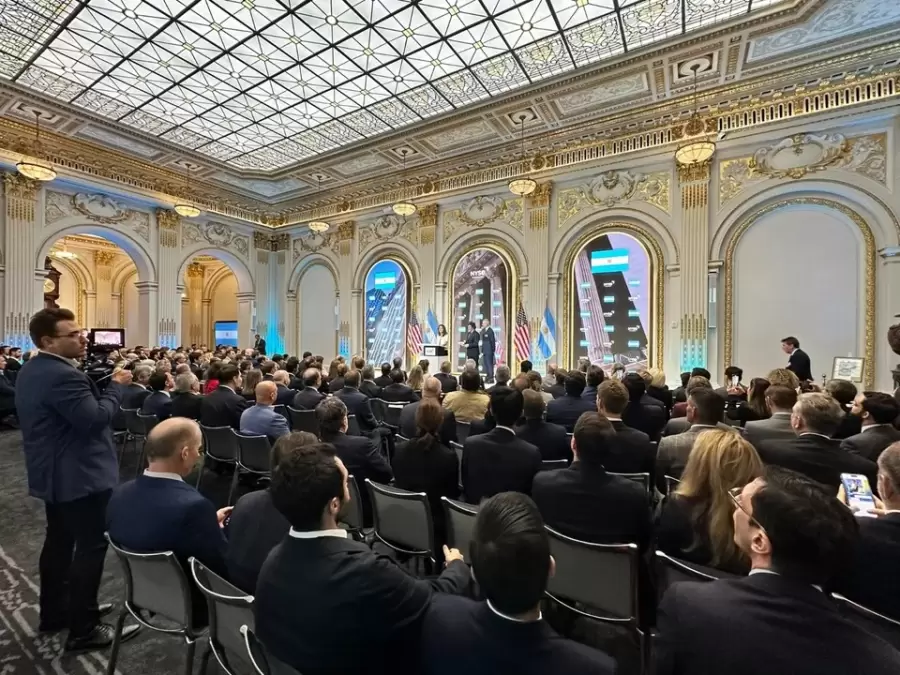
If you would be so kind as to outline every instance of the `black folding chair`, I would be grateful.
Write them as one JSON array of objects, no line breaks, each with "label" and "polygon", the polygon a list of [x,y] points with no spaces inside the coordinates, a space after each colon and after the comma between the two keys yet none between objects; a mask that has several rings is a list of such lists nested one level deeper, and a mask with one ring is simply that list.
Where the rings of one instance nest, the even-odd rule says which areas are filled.
[{"label": "black folding chair", "polygon": [[565,468],[569,465],[569,461],[566,459],[559,459],[557,460],[543,460],[541,464],[540,470],[541,472]]},{"label": "black folding chair", "polygon": [[426,492],[412,492],[374,482],[366,478],[366,483],[372,505],[374,532],[375,537],[384,544],[397,552],[427,560],[433,570],[435,563],[435,543],[432,517]]},{"label": "black folding chair", "polygon": [[282,404],[274,405],[274,411],[284,417],[290,427],[290,417],[287,410],[286,406]]},{"label": "black folding chair", "polygon": [[361,436],[362,434],[360,426],[357,418],[355,414],[350,414],[347,416],[348,422],[348,427],[347,434],[353,436]]},{"label": "black folding chair", "polygon": [[[129,440],[131,441],[136,452],[138,448],[138,440],[143,447],[146,436],[146,432],[143,421],[139,418],[139,409],[132,409],[120,408],[120,412],[124,418],[125,424],[126,434],[120,455],[120,465]],[[143,451],[140,452],[139,458],[143,456]]]},{"label": "black folding chair", "polygon": [[296,670],[272,656],[258,639],[250,626],[246,625],[239,628],[244,641],[244,648],[248,661],[252,666],[251,675],[300,675]]},{"label": "black folding chair", "polygon": [[649,495],[652,493],[652,487],[651,476],[649,472],[631,473],[618,473],[610,472],[610,474],[626,478],[641,485]]},{"label": "black folding chair", "polygon": [[665,592],[672,584],[682,581],[712,581],[724,578],[737,578],[737,575],[713,568],[692,563],[672,557],[660,550],[656,550],[654,560],[654,571],[657,584],[658,598],[662,598]]},{"label": "black folding chair", "polygon": [[462,460],[464,446],[460,443],[451,441],[450,446],[456,453],[458,461],[458,486],[462,492],[463,487]]},{"label": "black folding chair", "polygon": [[[200,426],[203,436],[206,457],[226,465],[230,465],[236,469],[237,460],[239,452],[238,440],[235,432],[230,426],[208,427],[201,424]],[[196,488],[199,490],[206,464],[205,460],[197,480]]]},{"label": "black folding chair", "polygon": [[840,610],[848,619],[868,632],[881,638],[896,648],[900,650],[900,620],[888,617],[855,602],[837,593],[833,593],[832,597],[837,601]]},{"label": "black folding chair", "polygon": [[666,489],[666,494],[672,494],[677,487],[680,483],[680,480],[669,475],[665,475],[664,478]]},{"label": "black folding chair", "polygon": [[395,434],[399,430],[401,414],[407,403],[399,403],[389,402],[385,406],[383,423],[387,425]]},{"label": "black folding chair", "polygon": [[441,497],[441,501],[444,508],[448,547],[457,548],[463,554],[466,561],[471,564],[469,556],[469,546],[471,541],[478,510],[477,506],[450,499],[446,497]]},{"label": "black folding chair", "polygon": [[384,423],[387,412],[388,401],[378,398],[372,398],[370,401],[370,407],[377,422]]},{"label": "black folding chair", "polygon": [[468,422],[457,420],[456,423],[457,438],[459,443],[463,443],[470,434],[471,424]]},{"label": "black folding chair", "polygon": [[238,452],[235,469],[227,505],[232,505],[239,478],[241,472],[252,474],[259,477],[268,477],[271,473],[270,459],[271,455],[271,447],[268,437],[264,435],[247,435],[236,433],[238,444]]},{"label": "black folding chair", "polygon": [[[144,415],[138,412],[137,417],[144,430],[145,435],[144,440],[145,440],[152,430],[159,422],[158,417],[154,414],[148,415]],[[145,441],[142,446],[135,473],[135,477],[143,471],[145,459]]]},{"label": "black folding chair", "polygon": [[314,410],[299,410],[289,406],[287,408],[289,415],[290,426],[293,431],[306,431],[312,433],[317,437],[320,435],[318,421]]},{"label": "black folding chair", "polygon": [[364,526],[364,517],[360,491],[358,483],[353,475],[348,475],[348,488],[350,495],[350,502],[345,511],[340,514],[341,521],[347,528],[349,532],[354,539],[365,542],[367,538],[372,532],[371,528],[367,530]]},{"label": "black folding chair", "polygon": [[[207,629],[198,630],[194,628],[191,601],[191,591],[183,570],[172,551],[140,554],[128,551],[116,545],[107,534],[106,538],[122,565],[125,581],[125,596],[123,607],[116,620],[114,638],[107,668],[107,675],[114,675],[120,646],[125,619],[129,614],[142,626],[160,633],[183,637],[187,648],[183,674],[191,675],[197,640],[203,637]],[[156,623],[151,623],[141,615],[148,611],[155,620],[157,616],[173,623],[174,627],[165,627]],[[201,673],[205,672],[209,656],[208,650],[203,657]]]}]

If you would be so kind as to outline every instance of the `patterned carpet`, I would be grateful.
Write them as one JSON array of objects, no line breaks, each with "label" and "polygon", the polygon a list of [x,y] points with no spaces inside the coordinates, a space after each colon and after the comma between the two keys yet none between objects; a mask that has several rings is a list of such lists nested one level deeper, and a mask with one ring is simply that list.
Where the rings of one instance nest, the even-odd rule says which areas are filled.
[{"label": "patterned carpet", "polygon": [[[63,655],[62,649],[65,633],[42,635],[38,633],[38,561],[44,535],[43,503],[28,497],[20,431],[0,431],[0,576],[0,675],[101,675],[106,672],[108,650],[73,656]],[[117,673],[132,675],[184,672],[184,647],[181,639],[143,630],[136,638],[122,645],[117,664]],[[118,560],[108,553],[99,601],[120,603],[124,587]],[[230,480],[207,471],[203,480],[203,492],[219,505],[224,505]],[[123,464],[122,475],[127,479],[134,475],[136,457],[131,449]],[[199,672],[199,660],[203,650],[198,646],[195,662],[195,672]]]}]

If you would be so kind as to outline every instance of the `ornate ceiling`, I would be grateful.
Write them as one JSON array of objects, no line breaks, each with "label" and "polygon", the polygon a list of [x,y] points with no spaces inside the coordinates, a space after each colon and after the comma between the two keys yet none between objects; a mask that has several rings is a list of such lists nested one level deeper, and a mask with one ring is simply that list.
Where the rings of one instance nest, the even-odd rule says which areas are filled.
[{"label": "ornate ceiling", "polygon": [[392,0],[0,0],[0,112],[0,147],[21,152],[36,110],[52,133],[47,142],[51,157],[74,171],[108,177],[110,164],[123,182],[156,194],[178,195],[186,166],[192,169],[192,190],[208,210],[262,222],[292,221],[313,214],[346,212],[347,202],[399,184],[400,157],[406,152],[416,179],[437,184],[443,177],[516,161],[514,112],[527,114],[531,155],[673,125],[689,110],[693,68],[700,74],[701,104],[714,113],[762,95],[789,94],[806,84],[897,70],[889,56],[900,31],[900,3],[888,0]]}]

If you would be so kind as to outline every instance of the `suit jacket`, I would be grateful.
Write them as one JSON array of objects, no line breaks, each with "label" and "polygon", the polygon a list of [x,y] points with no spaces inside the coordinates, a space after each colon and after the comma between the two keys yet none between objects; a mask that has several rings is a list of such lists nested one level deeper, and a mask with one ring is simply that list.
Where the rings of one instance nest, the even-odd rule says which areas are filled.
[{"label": "suit jacket", "polygon": [[664,595],[657,617],[658,635],[656,642],[656,675],[761,675],[765,674],[818,675],[849,673],[884,675],[900,672],[900,654],[884,642],[841,617],[828,596],[811,586],[797,583],[775,574],[756,574],[745,578],[700,582],[675,583]]},{"label": "suit jacket", "polygon": [[566,396],[565,390],[565,386],[562,384],[555,384],[548,387],[546,391],[551,394],[554,399],[560,398]]},{"label": "suit jacket", "polygon": [[855,561],[848,575],[838,583],[838,591],[847,597],[875,611],[900,621],[900,585],[897,578],[897,570],[900,566],[900,513],[893,512],[877,518],[863,517],[856,518],[859,524],[860,534],[855,553]]},{"label": "suit jacket", "polygon": [[393,381],[389,375],[382,375],[375,378],[374,383],[380,388],[382,388],[392,384]]},{"label": "suit jacket", "polygon": [[307,386],[296,393],[293,399],[292,407],[299,410],[314,410],[320,401],[326,397],[313,387]]},{"label": "suit jacket", "polygon": [[804,434],[791,439],[776,439],[764,441],[757,446],[757,450],[762,460],[767,464],[773,464],[796,471],[836,491],[840,484],[840,473],[856,473],[866,475],[874,487],[877,470],[877,464],[867,459],[841,449],[839,441],[814,434]]},{"label": "suit jacket", "polygon": [[365,544],[349,539],[329,536],[307,539],[286,536],[271,552],[260,571],[256,589],[254,608],[257,635],[274,657],[306,675],[397,675],[417,670],[418,663],[409,663],[411,651],[415,654],[423,619],[435,591],[459,593],[468,585],[469,567],[461,561],[452,562],[436,580],[417,580],[386,557],[377,555]]},{"label": "suit jacket", "polygon": [[791,424],[791,413],[787,412],[778,412],[773,414],[770,418],[763,420],[747,422],[744,428],[744,435],[747,441],[751,443],[754,447],[758,447],[761,442],[772,439],[790,439],[796,437]]},{"label": "suit jacket", "polygon": [[571,443],[564,427],[538,419],[530,419],[515,427],[516,436],[533,445],[539,449],[543,460],[572,459]]},{"label": "suit jacket", "polygon": [[481,350],[485,357],[493,357],[494,353],[495,353],[496,341],[495,335],[493,330],[490,326],[483,330],[481,337]]},{"label": "suit jacket", "polygon": [[480,392],[473,392],[460,389],[444,396],[443,406],[454,413],[457,420],[471,423],[477,420],[482,420],[486,413],[489,402],[489,398],[487,394]]},{"label": "suit jacket", "polygon": [[200,421],[202,425],[211,427],[218,426],[230,426],[236,430],[240,429],[241,414],[249,407],[249,403],[243,397],[227,387],[222,385],[202,399]]},{"label": "suit jacket", "polygon": [[369,398],[376,398],[380,397],[381,391],[382,388],[373,381],[363,380],[360,385],[359,390],[361,392]]},{"label": "suit jacket", "polygon": [[458,379],[452,375],[447,373],[439,372],[435,376],[441,383],[442,393],[446,394],[458,390]]},{"label": "suit jacket", "polygon": [[382,389],[380,398],[388,402],[412,402],[420,400],[420,395],[407,385],[400,383],[392,383]]},{"label": "suit jacket", "polygon": [[266,353],[266,342],[264,338],[260,338],[255,342],[254,349],[260,353],[258,354],[265,355]]},{"label": "suit jacket", "polygon": [[355,415],[361,431],[368,432],[373,430],[380,426],[378,422],[374,416],[367,396],[357,389],[345,387],[335,393],[335,397],[341,400],[346,406],[349,414]]},{"label": "suit jacket", "polygon": [[596,406],[597,391],[597,387],[587,385],[581,394],[581,398],[588,399]]},{"label": "suit jacket", "polygon": [[787,369],[791,371],[802,381],[807,381],[814,380],[811,370],[811,362],[809,356],[802,350],[798,348],[793,351],[789,357],[789,362]]},{"label": "suit jacket", "polygon": [[545,620],[527,623],[517,623],[498,616],[487,604],[462,597],[436,595],[426,617],[422,633],[422,671],[424,675],[490,675],[515,673],[519,675],[546,675],[552,673],[577,673],[581,675],[612,675],[616,670],[616,662],[601,651],[560,637]]},{"label": "suit jacket", "polygon": [[653,440],[658,440],[669,418],[669,414],[663,403],[645,393],[640,400],[639,404],[629,403],[624,412],[622,418],[625,424],[646,433]]},{"label": "suit jacket", "polygon": [[226,559],[228,578],[240,589],[250,594],[255,593],[259,573],[270,551],[283,539],[290,529],[290,524],[282,514],[275,508],[269,490],[258,490],[242,496],[237,502],[228,520],[225,532],[228,541]]},{"label": "suit jacket", "polygon": [[570,537],[596,543],[637,543],[644,549],[650,538],[650,511],[647,493],[642,486],[629,479],[610,474],[601,466],[590,466],[576,460],[569,468],[541,472],[534,477],[532,495],[547,525]]},{"label": "suit jacket", "polygon": [[262,405],[254,405],[247,408],[242,412],[240,420],[240,433],[247,435],[263,435],[268,437],[271,444],[279,438],[290,433],[286,418],[274,410],[274,406]]},{"label": "suit jacket", "polygon": [[446,541],[444,518],[444,512],[441,501],[442,496],[454,499],[459,498],[459,460],[456,452],[442,443],[438,443],[426,449],[422,440],[415,438],[407,442],[398,443],[391,463],[396,487],[416,492],[425,492],[428,496],[438,547]]},{"label": "suit jacket", "polygon": [[200,418],[200,412],[203,396],[189,392],[187,393],[172,393],[170,416],[184,417],[197,420]]},{"label": "suit jacket", "polygon": [[849,438],[862,432],[861,417],[853,415],[845,408],[843,416],[837,430],[832,434],[832,438],[840,440]]},{"label": "suit jacket", "polygon": [[322,434],[322,441],[333,445],[337,455],[344,464],[349,474],[354,476],[359,488],[365,523],[371,523],[371,506],[367,489],[365,483],[365,479],[384,484],[390,483],[393,478],[393,473],[389,464],[380,451],[378,445],[368,438],[361,436],[350,436],[342,433],[331,435]]},{"label": "suit jacket", "polygon": [[547,422],[558,424],[564,427],[567,432],[573,432],[575,424],[580,417],[585,412],[597,412],[596,401],[568,395],[566,395],[555,399],[547,404]]},{"label": "suit jacket", "polygon": [[672,436],[663,437],[659,442],[656,463],[657,487],[665,486],[664,475],[680,478],[696,439],[702,432],[715,427],[694,424],[686,432]]},{"label": "suit jacket", "polygon": [[296,391],[282,384],[276,384],[277,392],[275,405],[280,405],[289,406],[291,405],[296,394]]},{"label": "suit jacket", "polygon": [[612,420],[611,423],[616,433],[604,463],[605,468],[609,471],[617,473],[639,473],[646,472],[653,476],[656,464],[657,449],[647,434],[627,426],[621,420]]},{"label": "suit jacket", "polygon": [[125,392],[122,399],[121,407],[128,409],[141,409],[144,399],[150,395],[150,390],[143,386],[133,382],[125,387]]},{"label": "suit jacket", "polygon": [[[677,418],[672,418],[667,422],[663,432],[663,437],[665,437],[680,434],[690,429],[691,424],[686,417],[681,417]],[[736,428],[723,422],[719,422],[716,426],[721,429],[728,430],[735,430]],[[791,431],[791,436],[793,435],[793,431]]]},{"label": "suit jacket", "polygon": [[462,474],[466,501],[476,505],[483,499],[504,491],[515,491],[531,495],[533,477],[540,471],[542,459],[540,452],[535,446],[517,437],[512,430],[504,428],[495,428],[485,434],[470,436],[464,442],[462,461]]},{"label": "suit jacket", "polygon": [[479,332],[476,330],[468,333],[464,341],[465,345],[467,359],[473,359],[477,361],[479,356],[479,350],[480,336]]},{"label": "suit jacket", "polygon": [[146,415],[156,415],[159,421],[163,421],[172,415],[172,400],[169,392],[157,391],[152,391],[149,396],[145,397],[142,405],[140,409],[141,414]]},{"label": "suit jacket", "polygon": [[[418,435],[415,420],[416,414],[421,401],[418,401],[413,403],[406,405],[401,412],[399,422],[399,434],[411,440]],[[443,422],[439,430],[440,442],[448,447],[451,442],[457,442],[456,416],[453,412],[445,408],[443,411]]]},{"label": "suit jacket", "polygon": [[864,457],[874,462],[878,459],[882,451],[895,442],[900,441],[900,432],[889,424],[884,424],[867,427],[859,434],[849,437],[841,442],[841,449]]},{"label": "suit jacket", "polygon": [[30,495],[49,503],[66,502],[111,489],[118,484],[118,466],[115,446],[112,435],[111,423],[119,408],[125,387],[110,381],[102,395],[88,376],[66,361],[51,354],[39,353],[24,364],[19,374],[15,399],[23,440]]},{"label": "suit jacket", "polygon": [[337,377],[336,378],[328,382],[327,388],[329,393],[335,394],[339,391],[344,388],[344,377]]},{"label": "suit jacket", "polygon": [[[0,372],[0,408],[10,408],[14,407],[14,402],[16,391],[12,381],[8,376],[6,372]],[[15,373],[12,374],[15,378]]]}]

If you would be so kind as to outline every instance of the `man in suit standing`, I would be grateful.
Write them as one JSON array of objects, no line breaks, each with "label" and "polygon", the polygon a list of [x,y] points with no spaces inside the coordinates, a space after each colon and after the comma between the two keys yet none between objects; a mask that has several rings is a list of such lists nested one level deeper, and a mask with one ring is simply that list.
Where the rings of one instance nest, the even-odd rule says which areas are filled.
[{"label": "man in suit standing", "polygon": [[391,402],[412,402],[417,401],[421,398],[418,393],[404,383],[404,372],[398,369],[391,370],[391,384],[382,388],[381,397],[384,401]]},{"label": "man in suit standing", "polygon": [[[417,437],[416,418],[416,413],[420,405],[421,400],[404,406],[401,412],[399,422],[400,435],[410,439]],[[455,413],[443,407],[443,421],[439,431],[439,437],[442,444],[449,447],[450,442],[457,442],[457,434]],[[422,392],[422,400],[432,399],[440,405],[441,382],[435,377],[428,377],[424,380]]]},{"label": "man in suit standing", "polygon": [[764,476],[745,486],[736,500],[734,518],[735,542],[752,562],[748,577],[707,582],[685,582],[672,585],[662,600],[657,618],[658,636],[655,640],[656,675],[728,673],[732,675],[855,673],[886,675],[900,672],[900,654],[886,643],[842,617],[824,590],[852,555],[857,538],[857,526],[849,510],[814,483],[791,472],[770,468]]},{"label": "man in suit standing", "polygon": [[326,396],[319,391],[321,384],[321,372],[316,368],[308,368],[302,373],[303,389],[297,392],[294,397],[292,407],[298,410],[313,410],[324,397]]},{"label": "man in suit standing", "polygon": [[202,399],[200,395],[200,381],[193,373],[187,373],[176,376],[175,385],[172,397],[171,416],[183,417],[198,420],[200,416],[200,410]]},{"label": "man in suit standing", "polygon": [[840,473],[857,473],[867,476],[871,484],[875,484],[877,468],[874,462],[841,449],[840,442],[830,438],[840,423],[843,413],[838,403],[829,395],[821,393],[801,394],[793,410],[791,421],[796,437],[788,439],[774,439],[761,442],[756,448],[762,460],[767,464],[774,464],[800,473],[828,488],[832,493],[836,493],[840,485]]},{"label": "man in suit standing", "polygon": [[247,435],[263,435],[268,437],[270,443],[275,443],[277,439],[290,433],[286,418],[274,410],[277,394],[277,389],[275,383],[262,381],[255,388],[256,405],[247,408],[242,412],[240,420],[240,433]]},{"label": "man in suit standing", "polygon": [[648,473],[653,477],[655,470],[657,449],[647,434],[624,424],[621,417],[629,402],[629,393],[620,380],[610,379],[605,381],[599,386],[596,399],[598,412],[606,417],[612,425],[615,435],[609,442],[609,448],[604,460],[604,466],[609,471],[617,473]]},{"label": "man in suit standing", "polygon": [[800,344],[797,338],[792,336],[784,338],[781,342],[782,350],[789,355],[789,361],[787,369],[794,373],[801,382],[814,380],[811,370],[811,362],[809,357],[804,351],[800,349]]},{"label": "man in suit standing", "polygon": [[374,382],[374,367],[371,365],[365,365],[362,369],[362,381],[359,388],[360,392],[367,396],[369,398],[379,398],[381,393],[381,388]]},{"label": "man in suit standing", "polygon": [[596,400],[581,398],[586,385],[584,374],[579,371],[571,371],[565,378],[565,395],[555,399],[547,404],[547,421],[565,427],[566,431],[571,433],[574,429],[575,424],[582,413],[596,411]]},{"label": "man in suit standing", "polygon": [[522,391],[523,397],[523,410],[524,422],[515,427],[516,435],[521,439],[533,445],[539,449],[543,461],[564,459],[571,460],[572,454],[570,441],[565,428],[559,425],[544,421],[546,406],[544,399],[540,392],[530,389],[526,389]]},{"label": "man in suit standing", "polygon": [[877,461],[882,451],[890,445],[900,440],[900,432],[892,424],[900,415],[900,406],[894,396],[884,393],[871,391],[858,394],[850,412],[861,420],[861,432],[842,441],[841,448],[848,452],[860,455],[872,461]]},{"label": "man in suit standing", "polygon": [[474,322],[469,322],[467,335],[464,341],[459,345],[466,348],[466,360],[473,360],[477,368],[479,356],[479,349],[480,335]]},{"label": "man in suit standing", "polygon": [[202,398],[200,422],[203,426],[211,427],[222,426],[230,426],[236,430],[240,429],[240,421],[242,413],[249,406],[249,402],[241,394],[237,393],[241,390],[242,380],[238,367],[234,364],[228,363],[221,367],[219,374],[219,385],[216,390]]},{"label": "man in suit standing", "polygon": [[142,415],[156,415],[158,421],[163,421],[172,415],[172,402],[170,392],[174,386],[174,379],[170,373],[158,372],[154,372],[150,377],[148,384],[151,393],[145,398],[140,410]]},{"label": "man in suit standing", "polygon": [[789,439],[795,436],[791,422],[792,411],[798,396],[796,390],[786,386],[772,385],[765,391],[765,398],[771,417],[767,419],[747,422],[744,428],[745,439],[757,448],[762,441],[772,439]]},{"label": "man in suit standing", "polygon": [[259,334],[255,334],[254,345],[254,349],[258,354],[262,355],[266,355],[266,341]]},{"label": "man in suit standing", "polygon": [[550,542],[539,510],[527,496],[507,491],[488,499],[481,507],[475,521],[471,546],[472,568],[485,601],[479,602],[466,598],[443,595],[436,595],[426,617],[422,633],[421,668],[424,675],[468,675],[576,673],[580,675],[612,675],[616,669],[615,661],[599,650],[561,638],[542,618],[541,604],[549,579],[555,575],[555,562],[550,553]]},{"label": "man in suit standing", "polygon": [[496,344],[496,338],[489,319],[486,318],[482,320],[481,342],[481,349],[486,380],[489,383],[494,381],[494,371]]},{"label": "man in suit standing", "polygon": [[665,486],[665,475],[680,479],[696,439],[705,430],[715,428],[722,419],[725,407],[725,400],[712,389],[699,388],[692,391],[688,399],[687,418],[691,425],[689,429],[683,433],[662,438],[659,443],[656,464],[656,481],[658,487]]},{"label": "man in suit standing", "polygon": [[[369,675],[391,675],[409,660],[412,648],[418,645],[422,621],[435,592],[460,593],[468,586],[470,572],[458,550],[444,548],[445,569],[440,576],[429,581],[414,578],[386,557],[379,556],[365,544],[348,538],[347,532],[338,526],[338,518],[349,502],[348,476],[350,470],[326,442],[302,447],[286,455],[273,473],[270,491],[274,505],[290,523],[289,533],[268,555],[257,579],[254,607],[257,633],[269,654],[301,673],[365,673]],[[342,402],[330,398],[319,406],[335,404],[343,409]]]},{"label": "man in suit standing", "polygon": [[493,387],[490,392],[490,408],[497,425],[487,433],[468,437],[464,443],[462,459],[462,477],[466,499],[469,503],[477,504],[483,499],[504,491],[518,491],[530,495],[533,479],[541,467],[542,458],[539,450],[533,445],[517,437],[513,427],[523,412],[523,397],[521,392],[507,387]]},{"label": "man in suit standing", "polygon": [[442,361],[440,368],[440,372],[434,376],[440,381],[442,393],[447,394],[456,391],[458,388],[458,379],[451,374],[452,365],[450,361]]},{"label": "man in suit standing", "polygon": [[611,474],[605,468],[607,458],[611,453],[616,433],[607,419],[597,412],[583,414],[577,422],[572,442],[574,461],[570,467],[553,471],[544,471],[535,476],[532,491],[533,498],[549,526],[566,535],[580,540],[598,543],[638,543],[643,550],[650,539],[651,520],[647,492],[642,486],[627,478]]},{"label": "man in suit standing", "polygon": [[[84,358],[87,342],[71,311],[66,309],[43,309],[33,316],[28,327],[31,338],[41,351],[21,367],[15,398],[22,432],[30,495],[44,501],[47,523],[46,536],[40,558],[40,629],[49,631],[70,630],[64,646],[69,652],[108,647],[114,635],[114,627],[100,622],[101,615],[109,611],[112,605],[98,606],[97,598],[107,547],[104,536],[106,505],[119,476],[111,424],[133,373],[125,370],[115,372],[102,395],[87,376],[76,368],[76,359]],[[126,628],[126,636],[132,637],[137,627]]]},{"label": "man in suit standing", "polygon": [[[193,557],[218,574],[226,575],[225,555],[226,541],[222,529],[223,522],[232,509],[228,507],[219,510],[193,487],[184,482],[199,460],[203,437],[196,422],[183,418],[173,418],[157,424],[147,437],[145,448],[149,466],[141,476],[118,486],[114,491],[107,510],[107,529],[112,543],[132,551],[143,553],[172,551],[185,570],[188,580],[192,578],[188,570],[188,558]],[[199,590],[192,588],[194,618],[202,622],[206,616],[206,603]]]},{"label": "man in suit standing", "polygon": [[150,366],[144,365],[138,365],[133,368],[132,372],[133,376],[133,380],[127,387],[123,396],[121,408],[132,409],[140,410],[144,400],[150,393],[148,387],[149,379],[154,370]]}]

